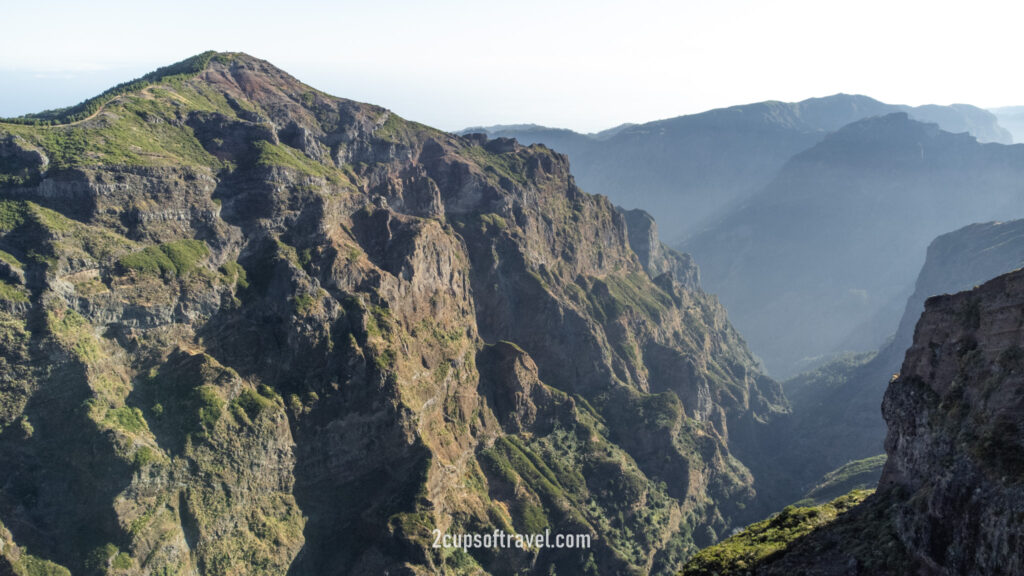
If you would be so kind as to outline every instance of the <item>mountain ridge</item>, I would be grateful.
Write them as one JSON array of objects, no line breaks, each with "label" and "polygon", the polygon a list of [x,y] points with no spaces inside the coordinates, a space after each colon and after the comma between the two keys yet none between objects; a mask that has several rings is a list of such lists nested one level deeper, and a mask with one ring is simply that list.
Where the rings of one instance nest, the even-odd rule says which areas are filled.
[{"label": "mountain ridge", "polygon": [[[626,217],[604,197],[587,195],[575,183],[565,157],[542,146],[524,147],[511,140],[456,136],[402,119],[380,107],[327,96],[264,61],[240,54],[214,54],[195,76],[174,75],[119,95],[88,120],[64,127],[0,124],[0,361],[17,369],[0,372],[0,457],[9,464],[0,474],[0,518],[17,546],[83,574],[182,572],[208,574],[392,574],[549,572],[673,573],[690,553],[762,511],[749,469],[729,450],[752,443],[767,422],[788,409],[779,384],[764,376],[715,298],[699,289],[693,261],[661,244],[651,221],[631,237]],[[590,550],[449,551],[431,548],[433,529],[450,532],[587,533],[598,537]]]},{"label": "mountain ridge", "polygon": [[[542,143],[569,155],[581,187],[602,194],[625,208],[639,208],[660,216],[662,229],[670,244],[678,245],[766,186],[791,157],[818,144],[824,136],[851,122],[895,112],[907,112],[920,121],[940,123],[948,132],[970,131],[982,140],[1009,143],[1013,140],[991,113],[968,105],[912,107],[886,104],[866,96],[839,94],[792,103],[770,101],[734,106],[628,126],[620,126],[608,137],[596,138],[563,129],[536,128],[487,131],[491,137],[513,137],[525,143]],[[479,127],[459,132],[481,131]]]},{"label": "mountain ridge", "polygon": [[[1012,218],[1024,213],[1020,183],[1024,145],[979,144],[970,135],[945,133],[937,125],[918,122],[901,112],[851,123],[824,138],[820,143],[792,157],[770,184],[681,247],[701,262],[703,283],[722,298],[735,321],[772,373],[785,377],[796,373],[802,363],[842,352],[875,350],[883,339],[894,332],[900,308],[911,291],[914,275],[923,263],[926,246],[938,235],[973,222]],[[776,328],[782,324],[802,327],[781,335]],[[860,342],[850,343],[850,334],[861,332]],[[876,325],[864,328],[865,319],[877,319]],[[880,311],[892,309],[892,315],[880,315]]]}]

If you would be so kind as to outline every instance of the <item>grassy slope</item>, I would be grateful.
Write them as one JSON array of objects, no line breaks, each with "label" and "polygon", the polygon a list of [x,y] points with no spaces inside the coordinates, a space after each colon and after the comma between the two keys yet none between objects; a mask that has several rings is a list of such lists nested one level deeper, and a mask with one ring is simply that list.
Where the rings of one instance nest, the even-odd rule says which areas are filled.
[{"label": "grassy slope", "polygon": [[718,576],[747,574],[759,566],[769,561],[795,541],[817,529],[827,525],[862,502],[872,491],[856,490],[827,504],[814,507],[803,507],[789,506],[773,517],[750,526],[740,533],[716,545],[703,550],[688,561],[683,570],[682,576]]},{"label": "grassy slope", "polygon": [[799,501],[793,505],[800,506],[810,506],[823,504],[853,490],[873,489],[877,484],[886,461],[886,454],[881,454],[873,457],[852,461],[829,473]]}]

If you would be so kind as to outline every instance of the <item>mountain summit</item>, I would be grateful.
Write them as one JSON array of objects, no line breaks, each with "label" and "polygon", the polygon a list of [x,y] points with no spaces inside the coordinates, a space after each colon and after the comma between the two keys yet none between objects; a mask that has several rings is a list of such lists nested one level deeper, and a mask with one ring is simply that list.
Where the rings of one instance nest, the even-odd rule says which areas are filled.
[{"label": "mountain summit", "polygon": [[[119,87],[73,108],[0,123],[0,487],[1,572],[61,564],[77,574],[507,574],[672,574],[695,549],[764,513],[744,458],[756,459],[757,435],[786,405],[779,386],[763,375],[716,299],[700,290],[693,262],[661,244],[649,215],[618,212],[608,200],[577,188],[565,157],[542,146],[523,147],[513,140],[455,136],[403,119],[383,108],[327,96],[256,57],[209,52]],[[488,533],[591,535],[589,549],[453,549],[433,548],[436,534]]]}]

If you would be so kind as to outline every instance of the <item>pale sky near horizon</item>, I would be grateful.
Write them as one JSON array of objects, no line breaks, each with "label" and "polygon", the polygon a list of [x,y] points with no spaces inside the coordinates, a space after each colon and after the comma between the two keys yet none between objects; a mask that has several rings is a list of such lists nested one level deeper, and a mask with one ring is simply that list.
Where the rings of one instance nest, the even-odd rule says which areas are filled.
[{"label": "pale sky near horizon", "polygon": [[838,2],[803,0],[747,1],[581,1],[343,1],[295,0],[291,2],[190,0],[170,2],[57,0],[41,3],[0,0],[6,26],[0,44],[0,116],[11,116],[74,104],[110,86],[206,50],[241,51],[266,59],[326,93],[385,106],[407,118],[449,130],[478,125],[527,122],[590,131],[767,99],[791,101],[843,92],[865,94],[886,102],[913,105],[964,102],[986,107],[1024,104],[1024,77],[1013,64],[1019,54],[1022,8],[1013,3],[978,0],[971,3],[878,1]]}]

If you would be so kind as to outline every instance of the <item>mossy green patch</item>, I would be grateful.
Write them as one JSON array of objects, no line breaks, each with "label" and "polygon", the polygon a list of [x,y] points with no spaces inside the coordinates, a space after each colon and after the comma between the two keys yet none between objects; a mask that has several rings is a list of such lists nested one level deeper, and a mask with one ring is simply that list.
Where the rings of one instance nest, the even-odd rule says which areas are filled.
[{"label": "mossy green patch", "polygon": [[651,282],[646,276],[636,272],[632,272],[624,276],[612,275],[607,276],[601,280],[607,288],[610,295],[620,309],[626,307],[641,311],[651,318],[658,319],[673,305],[671,298],[662,290]]},{"label": "mossy green patch", "polygon": [[492,229],[501,231],[507,229],[508,225],[505,219],[500,215],[493,213],[487,213],[480,216],[483,227],[483,232],[486,233]]},{"label": "mossy green patch", "polygon": [[136,451],[132,457],[132,462],[136,469],[140,469],[154,462],[157,462],[160,458],[156,450],[148,446],[142,446]]},{"label": "mossy green patch", "polygon": [[209,250],[204,241],[196,240],[180,240],[160,245],[160,249],[170,260],[174,268],[175,272],[178,276],[185,276],[195,268],[198,262],[205,258],[209,255]]},{"label": "mossy green patch", "polygon": [[66,233],[71,232],[78,223],[55,211],[29,202],[25,204],[36,222],[48,230],[53,231]]},{"label": "mossy green patch", "polygon": [[119,548],[111,542],[92,550],[87,556],[84,563],[86,569],[89,574],[107,574],[111,562],[115,556],[119,554]]},{"label": "mossy green patch", "polygon": [[92,364],[98,361],[101,356],[99,344],[89,322],[75,311],[68,309],[63,310],[51,310],[47,312],[47,326],[49,330],[63,346],[71,350],[78,359],[87,364]]},{"label": "mossy green patch", "polygon": [[198,424],[203,434],[207,434],[211,433],[219,420],[223,412],[224,402],[218,393],[215,387],[210,385],[205,385],[197,387],[193,391],[193,402],[196,407],[196,414],[198,418]]},{"label": "mossy green patch", "polygon": [[0,300],[4,300],[14,302],[27,302],[29,299],[29,294],[23,287],[8,282],[4,280],[0,279]]},{"label": "mossy green patch", "polygon": [[7,236],[6,242],[11,248],[19,251],[23,265],[41,264],[52,265],[58,261],[58,255],[70,259],[92,260],[100,262],[107,261],[132,249],[134,245],[130,240],[100,227],[88,225],[71,219],[53,210],[25,201],[0,200],[0,233],[18,230],[17,234]]},{"label": "mossy green patch", "polygon": [[374,365],[382,372],[386,372],[394,370],[397,362],[397,358],[395,353],[391,348],[386,348],[376,353],[373,357]]},{"label": "mossy green patch", "polygon": [[209,255],[209,249],[203,241],[189,239],[175,241],[155,246],[149,246],[138,252],[126,255],[120,258],[117,263],[119,269],[123,272],[134,271],[141,274],[160,275],[167,277],[184,277],[194,270],[199,263]]},{"label": "mossy green patch", "polygon": [[804,498],[793,505],[797,506],[806,506],[822,504],[849,492],[853,490],[873,489],[877,484],[887,459],[885,453],[869,458],[852,461],[829,473],[811,490],[806,494]]},{"label": "mossy green patch", "polygon": [[250,423],[258,417],[265,410],[273,406],[274,402],[270,399],[259,393],[251,389],[245,389],[233,402],[233,407],[235,406],[243,412]]},{"label": "mossy green patch", "polygon": [[25,576],[71,576],[70,571],[64,567],[50,561],[26,554],[22,556],[20,563],[23,570],[21,574]]},{"label": "mossy green patch", "polygon": [[23,224],[26,218],[27,212],[27,203],[20,201],[2,200],[0,203],[0,232],[8,232],[17,228]]},{"label": "mossy green patch", "polygon": [[838,498],[827,504],[814,507],[801,507],[789,506],[773,517],[749,526],[742,532],[714,546],[704,549],[687,562],[681,576],[718,576],[747,574],[798,539],[821,527],[833,522],[836,518],[864,501],[874,491],[858,490]]},{"label": "mossy green patch", "polygon": [[223,264],[220,269],[222,273],[229,281],[239,288],[244,289],[249,287],[248,277],[245,269],[236,261],[228,261]]},{"label": "mossy green patch", "polygon": [[394,144],[407,145],[425,137],[444,138],[449,135],[434,128],[412,121],[404,119],[390,111],[383,111],[387,116],[384,120],[376,129],[373,134],[377,139]]},{"label": "mossy green patch", "polygon": [[516,437],[511,435],[498,439],[492,448],[484,452],[482,460],[489,470],[511,485],[515,485],[518,477],[540,498],[543,508],[527,500],[518,501],[518,513],[521,529],[529,533],[539,532],[552,525],[546,510],[558,510],[566,500],[565,492],[554,472],[535,454]]},{"label": "mossy green patch", "polygon": [[42,159],[37,155],[32,154],[32,147],[26,146],[23,138],[18,137],[6,138],[8,144],[20,150],[13,153],[0,154],[0,188],[11,186],[16,187],[34,185],[41,179]]},{"label": "mossy green patch", "polygon": [[343,172],[335,168],[326,166],[308,157],[300,151],[282,144],[274,144],[264,140],[253,143],[253,161],[256,166],[283,168],[293,170],[301,174],[325,179],[336,184],[343,184],[349,182]]},{"label": "mossy green patch", "polygon": [[104,419],[105,424],[112,427],[131,434],[137,434],[145,432],[149,430],[148,426],[141,411],[137,408],[124,406],[108,410]]},{"label": "mossy green patch", "polygon": [[131,557],[127,553],[121,552],[116,555],[112,561],[111,565],[114,570],[127,570],[131,568],[133,564]]},{"label": "mossy green patch", "polygon": [[33,368],[29,351],[30,336],[23,318],[0,311],[0,392],[0,431],[21,417],[31,391]]},{"label": "mossy green patch", "polygon": [[478,166],[489,176],[499,183],[503,178],[521,185],[527,185],[526,171],[526,162],[523,156],[517,153],[495,154],[490,152],[479,146],[467,146],[459,151],[463,156]]},{"label": "mossy green patch", "polygon": [[395,143],[400,143],[407,140],[409,133],[404,121],[398,116],[392,113],[387,113],[388,115],[384,122],[375,130],[374,136],[385,141]]},{"label": "mossy green patch", "polygon": [[313,295],[309,294],[299,294],[294,297],[294,305],[296,314],[303,316],[308,315],[312,310],[316,301]]}]

